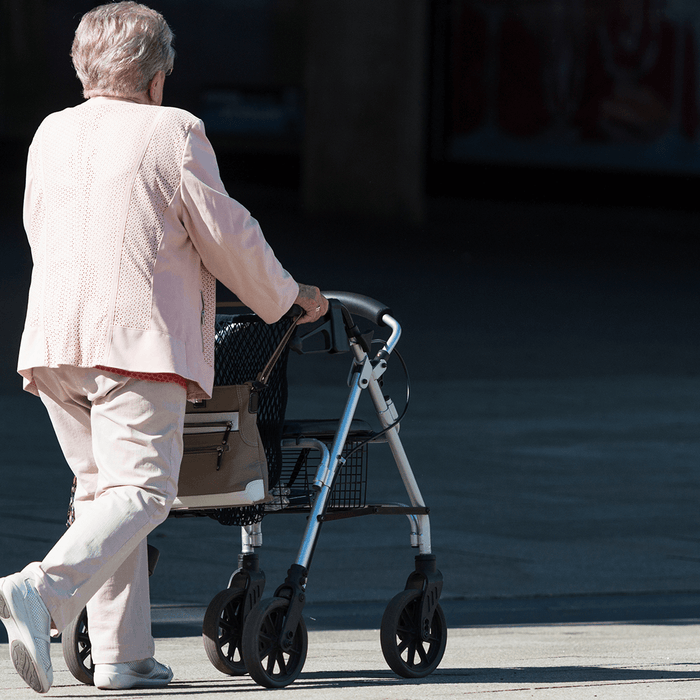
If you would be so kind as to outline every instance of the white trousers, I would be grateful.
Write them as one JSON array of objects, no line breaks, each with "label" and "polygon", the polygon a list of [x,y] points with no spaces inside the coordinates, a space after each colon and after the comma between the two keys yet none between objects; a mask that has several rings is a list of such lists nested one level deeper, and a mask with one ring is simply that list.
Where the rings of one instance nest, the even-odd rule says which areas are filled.
[{"label": "white trousers", "polygon": [[182,435],[187,391],[179,384],[150,382],[89,368],[62,367],[34,369],[34,378],[68,464],[78,480],[75,501],[76,520],[41,562],[35,562],[26,568],[36,583],[37,589],[52,616],[54,627],[60,632],[87,606],[93,663],[117,663],[148,658],[155,652],[151,630],[146,545],[146,535],[166,518],[175,497],[182,453]]}]

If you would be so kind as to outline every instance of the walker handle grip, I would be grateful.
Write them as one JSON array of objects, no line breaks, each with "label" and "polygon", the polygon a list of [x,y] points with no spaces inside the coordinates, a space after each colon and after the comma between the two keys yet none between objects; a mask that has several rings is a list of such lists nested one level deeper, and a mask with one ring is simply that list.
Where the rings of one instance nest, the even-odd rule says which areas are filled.
[{"label": "walker handle grip", "polygon": [[384,304],[364,295],[349,292],[333,291],[323,292],[323,295],[327,298],[337,299],[350,313],[361,317],[371,321],[378,326],[384,326],[383,317],[386,314],[391,313],[390,308]]}]

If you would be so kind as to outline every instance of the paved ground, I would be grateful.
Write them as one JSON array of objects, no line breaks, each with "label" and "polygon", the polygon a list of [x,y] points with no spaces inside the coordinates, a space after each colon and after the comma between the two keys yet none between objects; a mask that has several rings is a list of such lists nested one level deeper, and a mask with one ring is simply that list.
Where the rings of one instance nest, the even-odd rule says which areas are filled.
[{"label": "paved ground", "polygon": [[[683,251],[662,246],[657,257],[647,249],[652,232],[697,230],[697,214],[470,203],[444,207],[443,218],[423,232],[340,223],[310,224],[272,207],[266,225],[278,253],[297,277],[324,287],[359,291],[391,303],[406,332],[401,344],[412,378],[411,407],[401,433],[432,514],[434,547],[445,578],[444,603],[451,638],[444,663],[434,676],[423,682],[399,681],[385,669],[374,633],[386,602],[401,589],[413,563],[403,518],[369,518],[325,526],[309,580],[310,655],[303,678],[293,687],[307,693],[379,697],[450,696],[508,691],[522,697],[699,697],[700,525],[697,506],[700,495],[698,276],[682,263]],[[39,401],[20,392],[12,370],[27,281],[27,255],[16,233],[16,220],[7,215],[5,254],[0,262],[0,312],[6,333],[0,338],[0,406],[4,488],[0,495],[0,548],[3,571],[11,572],[43,554],[62,532],[69,482]],[[238,533],[208,520],[169,521],[150,537],[162,554],[151,588],[161,657],[182,669],[169,694],[216,697],[218,692],[255,690],[248,679],[224,679],[206,664],[196,633],[196,620],[235,567]],[[347,357],[292,359],[290,416],[336,416],[342,406]],[[304,523],[298,516],[266,517],[262,560],[272,592],[294,558]],[[379,446],[370,458],[370,500],[403,499],[389,456]],[[556,235],[569,222],[579,237],[579,248],[553,252]],[[0,697],[27,697],[16,686],[5,660],[0,668]],[[404,382],[397,364],[386,386],[398,404],[403,402]],[[60,673],[55,695],[91,695]]]},{"label": "paved ground", "polygon": [[[471,627],[451,629],[447,649],[441,666],[429,678],[416,680],[401,679],[389,671],[380,655],[377,631],[361,630],[310,632],[308,657],[301,677],[285,690],[265,691],[247,677],[222,676],[207,661],[199,637],[157,639],[157,655],[171,663],[177,673],[168,689],[109,692],[78,684],[66,669],[60,654],[55,654],[55,682],[49,697],[140,698],[148,697],[217,698],[274,692],[274,698],[355,699],[399,698],[403,700],[422,700],[427,697],[450,698],[476,697],[535,698],[544,700],[601,698],[611,700],[636,698],[674,700],[700,698],[700,675],[697,639],[700,623],[680,621],[671,624],[619,623]],[[17,677],[6,654],[0,654],[0,694],[4,700],[22,700],[38,696]]]}]

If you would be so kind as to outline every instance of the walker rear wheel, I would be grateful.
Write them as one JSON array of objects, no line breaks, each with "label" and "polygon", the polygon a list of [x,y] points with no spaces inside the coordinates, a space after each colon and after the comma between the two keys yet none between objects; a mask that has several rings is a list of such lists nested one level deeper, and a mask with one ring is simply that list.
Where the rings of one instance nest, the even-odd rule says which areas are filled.
[{"label": "walker rear wheel", "polygon": [[91,643],[89,638],[87,610],[83,609],[80,615],[63,631],[61,640],[64,659],[69,671],[80,682],[87,685],[93,685],[94,666],[91,656]]},{"label": "walker rear wheel", "polygon": [[230,675],[246,675],[246,666],[243,660],[241,645],[244,617],[245,591],[240,589],[226,589],[215,596],[207,608],[203,624],[203,644],[208,657],[213,666],[221,672]]},{"label": "walker rear wheel", "polygon": [[246,620],[243,635],[243,652],[248,672],[255,682],[264,687],[271,688],[282,688],[292,683],[300,674],[305,662],[308,646],[308,635],[305,621],[300,617],[292,642],[289,646],[282,644],[280,639],[290,602],[287,598],[276,597],[259,602],[249,614]]},{"label": "walker rear wheel", "polygon": [[444,613],[438,603],[424,637],[421,628],[421,608],[422,590],[409,589],[403,591],[394,597],[387,606],[381,622],[380,639],[382,651],[386,661],[390,668],[401,677],[410,678],[418,678],[427,676],[435,670],[442,659],[445,650],[447,638],[447,629]]}]

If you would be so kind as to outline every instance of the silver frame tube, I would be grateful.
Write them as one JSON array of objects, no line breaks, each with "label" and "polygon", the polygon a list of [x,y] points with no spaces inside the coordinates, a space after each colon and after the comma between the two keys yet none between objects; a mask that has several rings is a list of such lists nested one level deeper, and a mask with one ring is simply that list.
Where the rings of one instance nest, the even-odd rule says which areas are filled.
[{"label": "silver frame tube", "polygon": [[[398,425],[386,431],[386,438],[389,445],[398,470],[405,487],[412,506],[417,507],[426,507],[424,501],[398,433]],[[420,554],[431,554],[431,537],[429,515],[423,514],[416,516],[418,546]],[[368,389],[383,428],[387,428],[390,424],[387,415],[387,404],[377,380],[372,380],[369,385]]]}]

